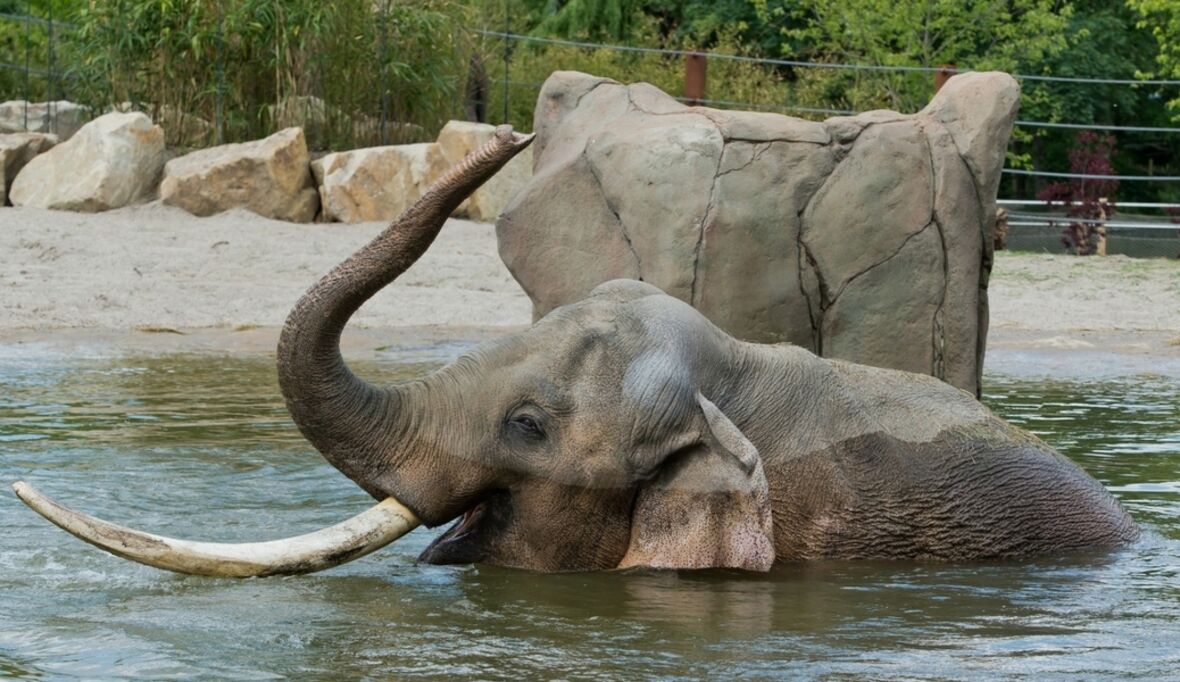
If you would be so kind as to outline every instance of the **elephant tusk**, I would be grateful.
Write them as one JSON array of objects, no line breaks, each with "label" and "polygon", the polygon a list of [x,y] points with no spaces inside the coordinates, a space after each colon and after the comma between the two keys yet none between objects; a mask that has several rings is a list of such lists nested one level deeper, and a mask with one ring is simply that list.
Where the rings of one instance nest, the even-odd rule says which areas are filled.
[{"label": "elephant tusk", "polygon": [[265,542],[232,544],[185,541],[142,532],[107,522],[73,510],[50,499],[23,481],[12,485],[13,490],[25,504],[65,531],[114,555],[154,567],[186,574],[241,578],[257,576],[310,573],[342,564],[370,553],[398,539],[421,523],[413,513],[391,496],[347,521],[315,532],[290,538]]}]

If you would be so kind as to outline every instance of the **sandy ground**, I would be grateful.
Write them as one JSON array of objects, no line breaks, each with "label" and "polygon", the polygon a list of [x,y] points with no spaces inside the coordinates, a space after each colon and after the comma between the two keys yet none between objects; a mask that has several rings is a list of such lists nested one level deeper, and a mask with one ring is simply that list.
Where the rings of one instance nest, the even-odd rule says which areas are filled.
[{"label": "sandy ground", "polygon": [[[156,203],[93,215],[20,208],[0,208],[0,344],[97,344],[131,350],[271,350],[279,327],[297,297],[323,273],[382,229],[381,223],[300,225],[268,220],[241,210],[203,219]],[[991,284],[991,356],[1043,364],[1053,359],[1068,364],[1092,354],[1121,354],[1123,364],[1175,363],[1180,375],[1180,261],[999,253]],[[452,219],[426,257],[362,308],[346,336],[346,347],[356,351],[395,345],[427,345],[447,339],[478,339],[529,324],[531,305],[499,260],[492,226]]]},{"label": "sandy ground", "polygon": [[[95,215],[10,207],[0,210],[0,330],[99,327],[108,329],[279,326],[298,297],[323,274],[382,230],[384,223],[301,225],[265,219],[241,209],[202,219],[160,204],[150,204]],[[528,325],[532,306],[498,259],[493,226],[454,219],[446,225],[434,247],[405,275],[365,305],[353,321],[363,327],[439,325],[484,327]]]}]

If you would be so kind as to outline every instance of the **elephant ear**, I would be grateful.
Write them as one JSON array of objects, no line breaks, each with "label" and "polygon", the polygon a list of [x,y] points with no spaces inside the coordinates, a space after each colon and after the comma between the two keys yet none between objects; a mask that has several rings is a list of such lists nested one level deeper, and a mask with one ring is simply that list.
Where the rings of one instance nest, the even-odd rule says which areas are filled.
[{"label": "elephant ear", "polygon": [[695,442],[671,455],[658,472],[639,492],[633,511],[630,545],[618,568],[639,566],[680,569],[729,568],[768,571],[774,560],[773,530],[767,483],[759,454],[754,446],[728,418],[709,400],[696,393],[701,435]]}]

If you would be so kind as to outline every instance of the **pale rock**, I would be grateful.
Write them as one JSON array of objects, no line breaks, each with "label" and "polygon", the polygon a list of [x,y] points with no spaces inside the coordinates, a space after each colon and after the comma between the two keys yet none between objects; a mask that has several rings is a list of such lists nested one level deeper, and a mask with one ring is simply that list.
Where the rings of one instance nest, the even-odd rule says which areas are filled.
[{"label": "pale rock", "polygon": [[[528,181],[532,173],[532,148],[526,148],[479,188],[457,209],[456,214],[465,216],[475,221],[486,222],[494,221],[513,197]],[[465,156],[476,150],[493,137],[495,126],[480,123],[452,120],[445,125],[438,137],[438,148],[441,155],[444,170],[459,164]]]},{"label": "pale rock", "polygon": [[9,194],[13,205],[87,212],[98,212],[152,199],[166,155],[162,128],[154,125],[144,113],[107,113],[86,124],[69,139],[32,159],[16,177]]},{"label": "pale rock", "polygon": [[236,207],[243,207],[265,217],[294,222],[311,222],[319,209],[319,199],[309,166],[309,154],[301,128],[287,128],[261,140],[219,146],[194,152],[169,161],[164,169],[164,178],[160,187],[160,196],[165,204],[177,206],[195,215],[208,216]]},{"label": "pale rock", "polygon": [[53,134],[61,141],[66,141],[90,120],[90,110],[84,106],[64,100],[49,102],[27,102],[23,100],[12,100],[0,103],[0,133],[35,132]]},{"label": "pale rock", "polygon": [[324,221],[356,222],[393,219],[420,198],[431,182],[442,170],[441,159],[435,143],[423,143],[368,148],[329,154],[311,163],[312,170],[319,188]]},{"label": "pale rock", "polygon": [[58,142],[56,136],[50,134],[36,133],[14,133],[12,134],[0,134],[0,206],[7,205],[8,190],[19,171],[31,160],[37,155],[49,149]]}]

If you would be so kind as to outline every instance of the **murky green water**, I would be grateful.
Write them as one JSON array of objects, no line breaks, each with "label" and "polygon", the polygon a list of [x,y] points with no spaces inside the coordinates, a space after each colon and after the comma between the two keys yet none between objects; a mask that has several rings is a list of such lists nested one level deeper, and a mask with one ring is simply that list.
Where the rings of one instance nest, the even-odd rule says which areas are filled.
[{"label": "murky green water", "polygon": [[[963,565],[896,563],[834,563],[781,567],[765,577],[726,572],[544,575],[486,567],[416,567],[414,558],[434,534],[424,529],[359,562],[316,575],[239,581],[178,576],[119,560],[72,539],[19,504],[5,489],[0,498],[0,677],[398,679],[412,676],[522,679],[763,678],[876,679],[1037,678],[1180,678],[1180,381],[1148,377],[1090,383],[1021,380],[992,375],[987,400],[1000,413],[1059,447],[1114,490],[1146,530],[1144,541],[1111,555]],[[287,420],[268,359],[200,355],[115,359],[72,357],[9,348],[0,352],[0,482],[26,478],[54,497],[85,511],[147,530],[193,539],[250,540],[305,532],[349,517],[371,502],[308,447]],[[420,372],[438,357],[392,357],[357,368],[371,378],[396,379]]]}]

